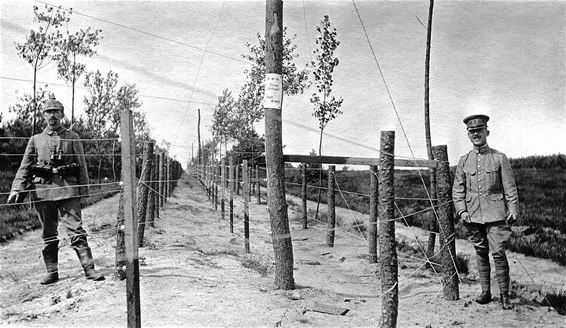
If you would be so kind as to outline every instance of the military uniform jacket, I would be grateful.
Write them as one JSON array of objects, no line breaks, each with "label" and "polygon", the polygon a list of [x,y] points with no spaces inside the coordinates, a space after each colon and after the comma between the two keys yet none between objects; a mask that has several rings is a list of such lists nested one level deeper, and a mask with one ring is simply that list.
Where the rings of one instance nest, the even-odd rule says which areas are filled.
[{"label": "military uniform jacket", "polygon": [[[42,133],[32,136],[28,142],[23,158],[12,185],[12,191],[24,191],[32,180],[35,186],[31,193],[34,200],[61,200],[75,197],[88,195],[88,175],[86,162],[82,143],[79,138],[78,134],[62,127],[55,130],[46,127]],[[79,173],[75,175],[70,175],[64,178],[55,173],[51,179],[47,179],[32,176],[31,165],[39,163],[50,163],[53,152],[57,158],[61,153],[61,159],[57,161],[59,165],[66,165],[74,163],[79,164]]]},{"label": "military uniform jacket", "polygon": [[461,157],[456,169],[453,187],[453,203],[458,214],[467,211],[473,223],[486,223],[505,220],[509,213],[518,214],[518,194],[510,163],[506,155],[486,145],[480,149],[476,147],[467,154]]}]

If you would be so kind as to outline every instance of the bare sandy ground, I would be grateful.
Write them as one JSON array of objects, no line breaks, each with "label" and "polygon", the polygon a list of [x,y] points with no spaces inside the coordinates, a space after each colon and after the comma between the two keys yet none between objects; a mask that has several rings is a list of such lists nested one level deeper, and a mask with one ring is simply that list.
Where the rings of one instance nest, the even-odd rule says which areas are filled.
[{"label": "bare sandy ground", "polygon": [[[251,254],[245,254],[244,247],[241,197],[235,199],[237,217],[234,232],[230,234],[228,220],[222,220],[195,179],[185,177],[162,211],[155,229],[147,229],[145,246],[140,249],[141,322],[144,327],[364,327],[378,326],[381,308],[378,266],[367,262],[367,244],[360,235],[353,232],[337,231],[335,247],[326,247],[324,224],[315,224],[303,231],[294,211],[290,210],[295,265],[294,278],[298,289],[291,291],[274,290],[273,253],[266,205],[251,204],[250,227]],[[45,271],[41,261],[41,237],[37,230],[0,246],[0,325],[30,327],[126,327],[126,283],[112,277],[115,238],[112,225],[117,211],[117,197],[111,197],[84,210],[84,221],[90,233],[90,241],[98,268],[108,272],[107,280],[100,282],[85,281],[75,255],[64,239],[60,252],[60,281],[54,285],[42,286],[37,283]],[[472,302],[479,289],[475,267],[472,262],[470,275],[461,275],[460,300],[444,301],[438,274],[423,268],[421,260],[399,255],[399,304],[398,327],[566,327],[566,317],[558,314],[552,307],[542,306],[533,301],[539,294],[515,289],[513,300],[515,310],[502,311],[497,301],[482,306]],[[549,291],[565,290],[566,269],[550,261],[510,254],[512,279],[524,285],[535,285]],[[426,231],[396,225],[398,237],[412,243],[426,238]],[[321,304],[349,310],[345,315],[334,315],[315,311]],[[458,241],[457,252],[471,255],[474,250],[464,241]],[[350,220],[363,215],[339,208],[336,214]],[[492,293],[498,294],[496,286]]]}]

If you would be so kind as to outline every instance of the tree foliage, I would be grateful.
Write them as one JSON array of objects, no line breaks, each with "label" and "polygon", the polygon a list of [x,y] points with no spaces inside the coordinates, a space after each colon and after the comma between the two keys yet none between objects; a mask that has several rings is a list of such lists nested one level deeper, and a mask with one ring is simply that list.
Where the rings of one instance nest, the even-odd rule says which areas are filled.
[{"label": "tree foliage", "polygon": [[335,68],[339,63],[339,59],[333,55],[340,43],[337,39],[337,34],[336,29],[331,26],[329,16],[326,14],[321,22],[321,26],[317,26],[316,29],[319,34],[316,39],[317,48],[313,52],[316,56],[315,60],[311,62],[313,69],[314,84],[317,90],[312,95],[310,101],[315,105],[313,116],[319,120],[319,128],[321,132],[319,148],[319,155],[321,155],[322,139],[322,133],[329,122],[342,112],[340,108],[343,102],[343,98],[337,98],[332,94],[333,78],[333,73]]},{"label": "tree foliage", "polygon": [[78,62],[76,57],[83,56],[92,57],[96,52],[96,48],[102,38],[101,34],[102,30],[92,29],[89,27],[86,29],[81,29],[74,33],[66,30],[66,36],[62,38],[55,50],[54,58],[57,62],[57,70],[58,76],[71,84],[72,90],[71,117],[74,121],[74,101],[75,87],[76,83],[85,71],[85,64]]},{"label": "tree foliage", "polygon": [[32,29],[24,42],[15,44],[18,55],[32,66],[33,70],[33,86],[32,107],[33,111],[32,122],[32,133],[35,133],[35,123],[37,115],[37,110],[38,100],[36,96],[37,73],[44,65],[49,60],[54,56],[56,48],[61,44],[63,36],[60,30],[62,24],[69,22],[71,13],[51,6],[46,5],[43,11],[38,6],[33,6],[34,16],[33,21],[39,25],[36,31]]},{"label": "tree foliage", "polygon": [[[252,67],[244,71],[246,75],[246,82],[242,87],[238,99],[238,108],[240,117],[246,120],[248,126],[253,130],[253,125],[264,117],[262,102],[264,94],[264,82],[266,70],[264,60],[266,44],[264,39],[258,32],[256,44],[246,43],[249,53],[241,55],[243,58],[253,63]],[[297,47],[293,42],[296,36],[289,38],[287,35],[287,28],[283,28],[283,53],[282,60],[283,92],[288,96],[302,93],[308,86],[308,69],[299,69],[294,61],[299,55],[295,52]]]},{"label": "tree foliage", "polygon": [[[24,93],[22,96],[18,97],[16,104],[9,107],[8,111],[16,114],[16,120],[20,122],[23,126],[27,126],[28,128],[24,130],[20,136],[27,135],[31,135],[32,131],[33,118],[34,108],[34,96],[27,93]],[[49,95],[48,86],[44,84],[44,88],[40,86],[36,91],[36,95],[35,98],[38,104],[42,104],[44,102],[49,99]],[[45,125],[45,120],[42,115],[39,115],[37,123],[41,126]]]},{"label": "tree foliage", "polygon": [[239,118],[235,110],[236,104],[231,92],[226,88],[218,98],[218,102],[214,109],[212,120],[212,136],[221,143],[225,143],[231,140],[237,139],[238,127],[238,122]]}]

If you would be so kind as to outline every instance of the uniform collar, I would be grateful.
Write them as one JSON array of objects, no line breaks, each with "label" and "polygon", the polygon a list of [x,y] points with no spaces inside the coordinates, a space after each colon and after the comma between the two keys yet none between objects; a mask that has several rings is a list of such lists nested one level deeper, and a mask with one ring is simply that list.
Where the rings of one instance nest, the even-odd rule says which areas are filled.
[{"label": "uniform collar", "polygon": [[483,154],[487,152],[491,148],[487,145],[489,144],[485,144],[484,146],[480,147],[474,146],[474,151],[475,153],[479,153]]},{"label": "uniform collar", "polygon": [[52,134],[58,135],[65,131],[65,129],[62,125],[57,128],[58,129],[53,130],[48,126],[45,127],[44,132],[49,135],[54,135]]}]

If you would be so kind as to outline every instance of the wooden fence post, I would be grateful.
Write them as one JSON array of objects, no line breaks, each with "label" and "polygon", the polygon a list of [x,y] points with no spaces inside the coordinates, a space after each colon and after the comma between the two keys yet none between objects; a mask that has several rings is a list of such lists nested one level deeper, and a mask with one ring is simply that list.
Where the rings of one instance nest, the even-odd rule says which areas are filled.
[{"label": "wooden fence post", "polygon": [[302,163],[301,166],[302,188],[302,192],[301,196],[302,200],[303,218],[303,229],[307,229],[308,227],[308,219],[307,198],[307,184],[306,167],[306,163]]},{"label": "wooden fence post", "polygon": [[328,183],[327,206],[327,225],[328,229],[326,237],[326,242],[327,246],[332,247],[334,246],[335,232],[336,221],[335,208],[335,165],[330,165],[328,171]]},{"label": "wooden fence post", "polygon": [[225,159],[222,159],[221,162],[221,219],[224,220],[225,218],[225,188],[226,184],[225,169]]},{"label": "wooden fence post", "polygon": [[250,254],[249,233],[249,194],[248,161],[243,159],[243,167],[242,171],[243,175],[243,187],[242,191],[244,203],[244,226],[245,248],[245,252]]},{"label": "wooden fence post", "polygon": [[151,227],[155,227],[154,221],[159,218],[159,197],[160,199],[159,190],[159,154],[155,154],[154,158],[153,173],[152,178],[153,182],[154,196],[154,219],[150,223]]},{"label": "wooden fence post", "polygon": [[259,165],[256,165],[256,178],[257,196],[257,204],[261,204],[261,193],[260,178],[259,169]]},{"label": "wooden fence post", "polygon": [[151,160],[151,164],[149,168],[150,170],[148,185],[148,198],[146,216],[146,221],[149,226],[153,228],[154,227],[155,209],[154,205],[155,205],[155,190],[154,186],[155,160],[155,154],[153,154]]},{"label": "wooden fence post", "polygon": [[142,171],[140,177],[137,188],[137,194],[138,198],[137,200],[138,236],[138,243],[139,247],[143,247],[143,242],[145,229],[147,218],[148,199],[149,191],[148,185],[151,179],[151,170],[153,154],[153,142],[144,142],[143,153]]},{"label": "wooden fence post", "polygon": [[235,168],[235,184],[236,194],[239,195],[240,195],[240,173],[239,175],[240,170],[240,166],[237,162]]},{"label": "wooden fence post", "polygon": [[380,227],[379,231],[380,261],[380,265],[381,269],[380,273],[382,292],[382,308],[380,320],[380,327],[396,327],[398,311],[398,264],[395,241],[394,202],[395,193],[394,188],[394,149],[395,131],[381,131],[381,137],[380,160],[381,165],[379,171],[379,215]]},{"label": "wooden fence post", "polygon": [[377,263],[378,258],[377,253],[377,230],[378,208],[378,199],[379,195],[378,188],[378,165],[370,165],[370,206],[368,234],[369,256],[369,263]]},{"label": "wooden fence post", "polygon": [[125,241],[125,234],[124,211],[124,192],[123,187],[121,187],[117,217],[116,228],[116,241],[115,262],[114,275],[121,280],[126,279],[126,268],[127,262],[126,258]]},{"label": "wooden fence post", "polygon": [[234,167],[233,158],[231,155],[229,158],[229,179],[230,193],[229,198],[230,196],[229,205],[229,214],[230,228],[230,232],[233,233],[233,221],[234,217],[233,196],[235,183],[234,178]]},{"label": "wooden fence post", "polygon": [[136,178],[135,175],[135,144],[133,128],[133,119],[131,110],[120,110],[121,133],[122,143],[121,149],[122,159],[122,175],[124,191],[124,210],[125,230],[126,266],[127,312],[127,320],[128,328],[141,327],[140,289],[139,288],[139,260],[137,238],[137,223],[135,219],[136,212],[135,193]]},{"label": "wooden fence post", "polygon": [[213,178],[214,198],[214,203],[215,211],[219,210],[218,209],[218,179],[219,181],[218,174],[218,166],[215,162],[213,173]]},{"label": "wooden fence post", "polygon": [[441,256],[443,289],[444,298],[448,300],[459,300],[459,284],[457,272],[455,265],[456,254],[455,241],[455,231],[453,219],[453,207],[451,203],[452,197],[452,189],[450,181],[450,171],[446,145],[441,145],[432,147],[434,159],[438,161],[438,168],[436,169],[437,191],[438,206],[437,210],[439,225],[439,239],[441,252]]},{"label": "wooden fence post", "polygon": [[168,199],[169,195],[169,182],[170,184],[169,175],[169,163],[170,159],[168,153],[165,154],[164,163],[164,203],[166,203]]},{"label": "wooden fence post", "polygon": [[162,151],[159,155],[159,168],[158,166],[159,172],[159,207],[163,209],[164,203],[164,169],[163,171],[164,165],[164,154]]}]

